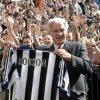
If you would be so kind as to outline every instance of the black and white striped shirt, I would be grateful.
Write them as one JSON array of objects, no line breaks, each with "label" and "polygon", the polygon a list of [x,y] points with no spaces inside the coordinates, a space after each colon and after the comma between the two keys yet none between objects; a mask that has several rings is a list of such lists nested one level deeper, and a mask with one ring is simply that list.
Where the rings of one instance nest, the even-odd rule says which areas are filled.
[{"label": "black and white striped shirt", "polygon": [[[59,57],[58,57],[51,52],[42,51],[38,50],[16,50],[18,51],[13,51],[13,52],[9,54],[10,59],[8,59],[8,60],[5,73],[9,73],[7,74],[6,75],[6,80],[8,80],[9,98],[9,100],[59,100],[59,92],[56,91],[60,88],[58,88],[58,82],[60,74],[60,69],[59,65],[60,61]],[[63,77],[61,82],[64,82],[66,75],[64,71],[64,75],[62,72]],[[60,85],[60,87],[64,89],[66,87],[65,84]],[[63,70],[65,69],[63,66]],[[8,65],[8,69],[7,67]]]}]

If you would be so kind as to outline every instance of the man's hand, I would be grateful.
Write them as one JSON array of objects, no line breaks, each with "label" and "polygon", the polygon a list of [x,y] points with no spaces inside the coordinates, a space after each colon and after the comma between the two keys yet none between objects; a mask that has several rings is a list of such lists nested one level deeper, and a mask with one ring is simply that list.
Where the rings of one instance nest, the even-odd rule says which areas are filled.
[{"label": "man's hand", "polygon": [[64,49],[57,49],[55,52],[56,56],[57,54],[58,56],[66,61],[71,61],[71,59],[72,61],[71,56],[73,56]]}]

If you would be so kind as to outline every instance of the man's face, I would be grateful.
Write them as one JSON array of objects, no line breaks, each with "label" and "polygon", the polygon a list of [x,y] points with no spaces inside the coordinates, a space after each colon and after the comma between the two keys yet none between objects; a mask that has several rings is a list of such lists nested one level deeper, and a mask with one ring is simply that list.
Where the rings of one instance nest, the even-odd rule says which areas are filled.
[{"label": "man's face", "polygon": [[57,23],[53,23],[51,27],[51,34],[54,44],[58,45],[59,47],[60,45],[61,47],[62,43],[63,45],[66,40],[67,31],[65,30],[65,26],[63,24]]}]

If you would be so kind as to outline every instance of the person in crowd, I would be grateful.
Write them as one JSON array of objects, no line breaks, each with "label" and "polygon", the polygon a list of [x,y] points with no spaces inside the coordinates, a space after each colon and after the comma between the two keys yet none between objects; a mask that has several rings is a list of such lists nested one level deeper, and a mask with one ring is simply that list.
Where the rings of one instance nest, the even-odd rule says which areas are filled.
[{"label": "person in crowd", "polygon": [[87,0],[80,0],[78,3],[80,6],[82,10],[82,14],[85,15],[86,14],[86,10],[85,1]]},{"label": "person in crowd", "polygon": [[73,41],[73,33],[72,32],[68,32],[67,39],[69,41]]},{"label": "person in crowd", "polygon": [[43,38],[42,36],[39,36],[39,41],[40,45],[44,45]]},{"label": "person in crowd", "polygon": [[77,14],[75,15],[78,15],[82,13],[82,10],[80,6],[77,1],[78,0],[72,0],[72,5],[73,9],[72,7],[73,11]]},{"label": "person in crowd", "polygon": [[24,36],[22,39],[22,43],[19,48],[20,49],[26,48],[27,49],[35,49],[35,46],[33,44],[32,38],[28,35]]},{"label": "person in crowd", "polygon": [[53,41],[51,35],[46,34],[45,36],[44,34],[43,41],[44,45],[48,47],[49,46],[53,43]]},{"label": "person in crowd", "polygon": [[82,37],[82,39],[85,43],[88,51],[88,55],[93,65],[93,69],[92,67],[93,71],[91,75],[91,78],[87,78],[88,82],[89,89],[88,94],[88,100],[99,100],[100,96],[99,97],[100,93],[99,89],[100,91],[100,85],[99,87],[100,81],[100,59],[99,61],[100,57],[100,50],[96,44],[95,39],[94,38],[88,39],[86,37]]},{"label": "person in crowd", "polygon": [[[56,55],[58,55],[62,60],[63,58],[65,65],[66,63],[66,67],[68,71],[69,79],[69,86],[68,91],[65,91],[63,87],[59,88],[60,100],[86,100],[86,97],[88,89],[86,87],[86,82],[85,75],[91,75],[92,69],[91,70],[92,65],[89,58],[87,54],[87,50],[85,45],[81,43],[75,42],[70,42],[66,40],[66,37],[68,33],[67,30],[68,32],[68,24],[65,20],[61,18],[56,17],[51,19],[50,19],[48,23],[48,32],[52,37],[53,41],[53,45],[52,45],[48,48],[45,47],[47,46],[42,46],[38,47],[38,49],[43,50],[45,50],[53,52],[53,50]],[[60,49],[56,49],[58,48],[60,47]]]},{"label": "person in crowd", "polygon": [[88,28],[88,29],[86,34],[87,38],[95,38],[96,40],[97,34],[95,30],[94,24],[91,24]]},{"label": "person in crowd", "polygon": [[95,40],[94,39],[94,38],[89,39],[85,37],[82,37],[81,39],[83,43],[85,43],[88,51],[88,55],[91,61],[94,65],[100,65],[100,60],[99,62],[100,56],[100,50],[96,44]]}]

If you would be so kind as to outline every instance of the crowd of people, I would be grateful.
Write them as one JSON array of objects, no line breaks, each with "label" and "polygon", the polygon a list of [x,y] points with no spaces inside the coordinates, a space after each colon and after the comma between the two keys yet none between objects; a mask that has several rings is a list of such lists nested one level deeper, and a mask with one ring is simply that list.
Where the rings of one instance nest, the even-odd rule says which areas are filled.
[{"label": "crowd of people", "polygon": [[[70,53],[66,51],[67,46],[64,47],[64,49],[60,48],[54,53],[59,56],[65,60],[65,62],[71,62],[72,65],[66,63],[67,66],[71,66],[72,67],[67,69],[72,70],[73,74],[77,74],[78,77],[75,78],[78,80],[76,83],[76,81],[71,72],[69,72],[70,81],[71,86],[75,86],[71,88],[72,95],[69,99],[66,95],[61,93],[61,95],[62,95],[60,100],[95,100],[100,100],[100,86],[98,85],[99,90],[95,84],[100,84],[100,31],[100,4],[99,4],[94,0],[42,0],[0,0],[0,63],[1,61],[0,71],[1,77],[3,69],[2,66],[2,62],[4,62],[7,56],[8,51],[10,47],[22,49],[33,49],[37,50],[38,49],[50,51],[55,51],[50,49],[50,48],[53,44],[59,46],[64,46],[65,43],[70,45],[71,49]],[[85,85],[81,88],[86,88],[86,84],[81,84],[83,83],[78,81],[81,81],[76,78],[82,77],[84,77],[80,75],[88,76],[86,77],[89,89],[85,89],[86,95],[83,92],[77,95],[73,93],[79,89],[81,91],[80,87],[77,86],[80,85]],[[4,96],[2,94],[2,89],[1,91],[0,100],[6,100],[1,98]],[[93,96],[94,91],[97,91],[97,95]],[[66,23],[62,21],[67,21],[68,26],[66,26]],[[95,79],[90,76],[96,76],[96,78]],[[64,42],[66,41],[70,41],[68,43]],[[92,69],[94,71],[91,71],[91,67]],[[77,42],[79,43],[81,44],[77,44]],[[76,69],[72,68],[75,67]],[[93,82],[96,81],[97,83]],[[86,79],[85,82],[86,83]]]}]

